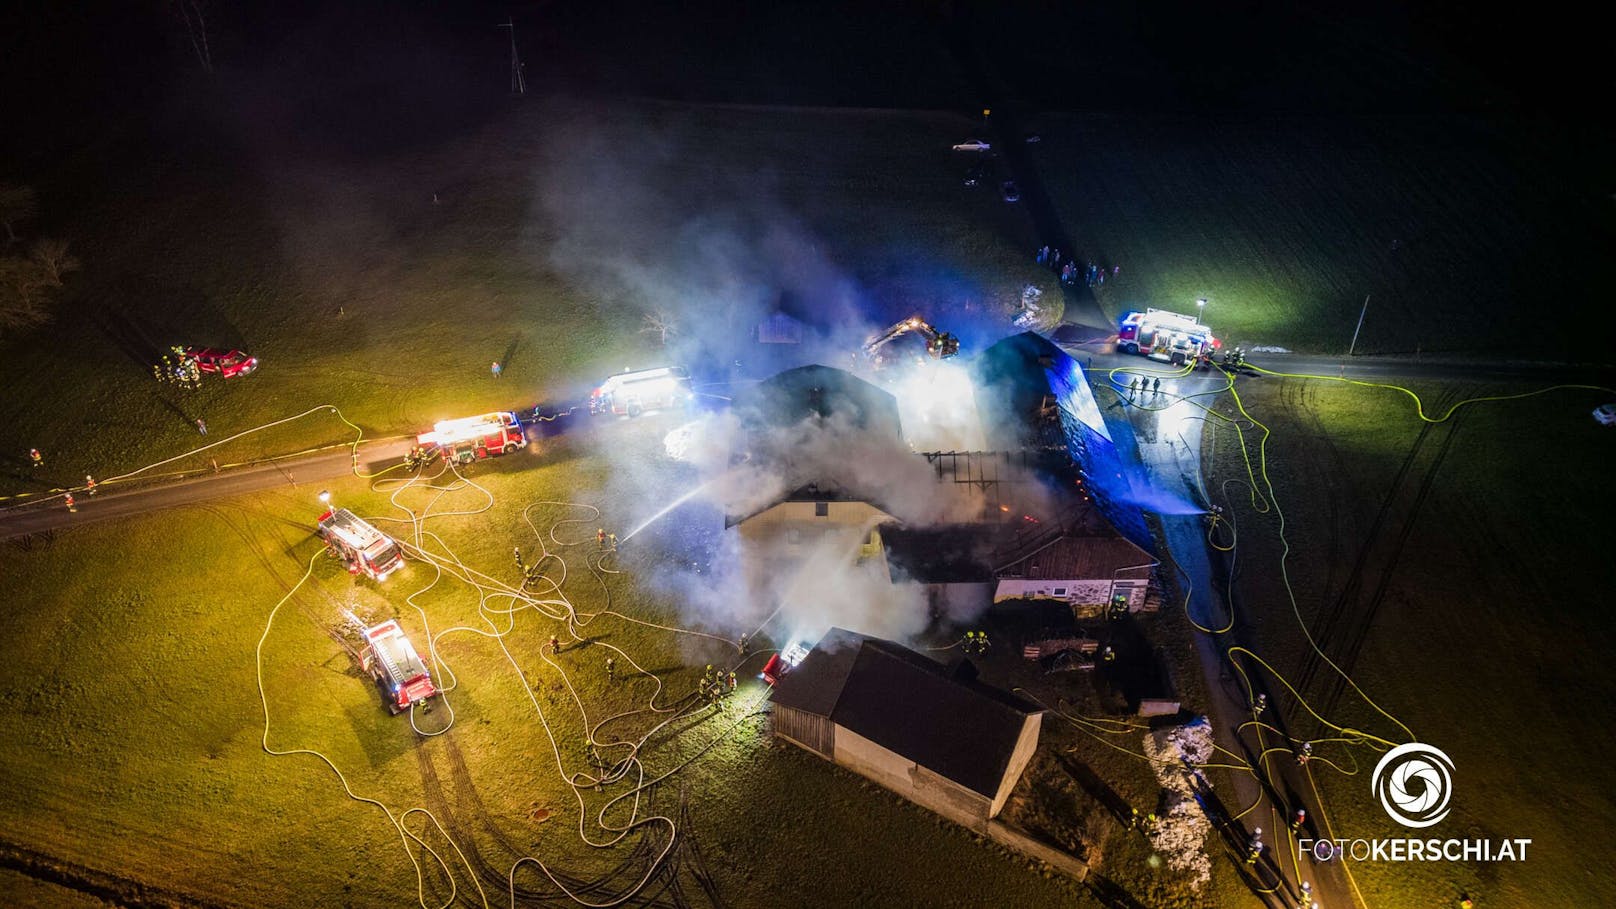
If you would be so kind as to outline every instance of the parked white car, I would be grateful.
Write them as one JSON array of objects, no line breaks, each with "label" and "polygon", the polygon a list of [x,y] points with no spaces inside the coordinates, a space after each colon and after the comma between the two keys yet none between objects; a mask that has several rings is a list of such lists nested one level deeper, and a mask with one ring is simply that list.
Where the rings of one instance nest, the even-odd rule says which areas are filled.
[{"label": "parked white car", "polygon": [[953,150],[957,151],[976,152],[982,152],[989,151],[992,147],[986,140],[974,139],[969,139],[962,143],[952,146]]},{"label": "parked white car", "polygon": [[1604,425],[1616,425],[1616,403],[1608,403],[1598,407],[1592,412],[1595,420]]}]

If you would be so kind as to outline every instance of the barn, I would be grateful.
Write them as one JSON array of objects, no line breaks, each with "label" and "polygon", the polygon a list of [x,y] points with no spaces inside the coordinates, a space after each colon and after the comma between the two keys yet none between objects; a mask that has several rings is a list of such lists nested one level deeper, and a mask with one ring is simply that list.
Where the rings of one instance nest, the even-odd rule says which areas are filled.
[{"label": "barn", "polygon": [[1155,546],[1120,455],[1080,364],[1050,341],[1034,333],[1028,332],[1001,339],[975,359],[977,408],[989,438],[998,444],[1064,452],[1072,469],[1084,480],[1084,488],[1112,527],[1146,551]]},{"label": "barn", "polygon": [[990,821],[1001,811],[1037,746],[1043,710],[1032,702],[976,681],[974,667],[966,660],[947,666],[895,643],[834,628],[775,687],[771,723],[773,734],[869,779],[922,806],[969,828],[985,832]]}]

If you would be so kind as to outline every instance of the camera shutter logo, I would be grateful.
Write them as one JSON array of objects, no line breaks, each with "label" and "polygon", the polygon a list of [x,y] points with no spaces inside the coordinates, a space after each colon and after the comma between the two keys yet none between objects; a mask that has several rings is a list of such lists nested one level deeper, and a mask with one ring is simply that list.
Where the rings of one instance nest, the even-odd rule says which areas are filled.
[{"label": "camera shutter logo", "polygon": [[1372,774],[1372,790],[1390,817],[1405,826],[1415,828],[1429,827],[1443,820],[1449,812],[1452,787],[1453,762],[1442,750],[1422,743],[1412,742],[1395,747],[1380,759]]}]

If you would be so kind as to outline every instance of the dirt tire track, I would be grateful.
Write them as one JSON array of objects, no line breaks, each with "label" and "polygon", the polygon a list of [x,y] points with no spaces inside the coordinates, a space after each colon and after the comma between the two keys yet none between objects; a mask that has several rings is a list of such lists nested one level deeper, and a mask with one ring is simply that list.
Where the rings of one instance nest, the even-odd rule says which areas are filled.
[{"label": "dirt tire track", "polygon": [[39,850],[0,840],[0,865],[29,877],[85,894],[128,909],[227,909],[229,904],[210,902],[182,892],[152,885],[133,878],[122,876],[56,857]]}]

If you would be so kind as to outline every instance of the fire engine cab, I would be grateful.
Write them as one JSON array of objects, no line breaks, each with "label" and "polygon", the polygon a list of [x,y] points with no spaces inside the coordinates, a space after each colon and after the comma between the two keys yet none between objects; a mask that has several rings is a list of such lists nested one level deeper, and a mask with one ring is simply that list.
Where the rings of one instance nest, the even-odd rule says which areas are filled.
[{"label": "fire engine cab", "polygon": [[392,714],[397,715],[417,703],[427,700],[437,693],[427,668],[395,619],[363,630],[365,647],[361,657],[362,668],[371,676],[386,706]]},{"label": "fire engine cab", "polygon": [[403,555],[395,541],[346,509],[330,509],[320,516],[317,532],[332,553],[345,561],[351,574],[363,574],[381,582],[403,565]]},{"label": "fire engine cab", "polygon": [[588,406],[592,414],[610,413],[616,415],[635,417],[647,411],[670,409],[687,405],[694,396],[688,371],[679,367],[664,367],[624,373],[612,376],[591,392]]},{"label": "fire engine cab", "polygon": [[1139,354],[1178,365],[1193,361],[1219,348],[1222,343],[1211,334],[1211,329],[1192,316],[1151,308],[1143,312],[1127,312],[1120,321],[1117,345],[1120,352]]},{"label": "fire engine cab", "polygon": [[499,412],[466,418],[441,421],[435,424],[433,431],[417,435],[417,444],[425,451],[438,453],[448,462],[463,464],[525,447],[528,443],[519,422],[513,412]]},{"label": "fire engine cab", "polygon": [[773,654],[766,663],[762,672],[762,677],[771,687],[777,684],[779,679],[802,662],[808,655],[811,648],[804,641],[788,645],[783,651]]}]

